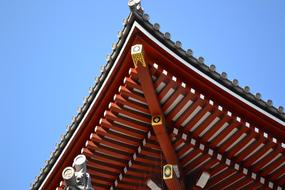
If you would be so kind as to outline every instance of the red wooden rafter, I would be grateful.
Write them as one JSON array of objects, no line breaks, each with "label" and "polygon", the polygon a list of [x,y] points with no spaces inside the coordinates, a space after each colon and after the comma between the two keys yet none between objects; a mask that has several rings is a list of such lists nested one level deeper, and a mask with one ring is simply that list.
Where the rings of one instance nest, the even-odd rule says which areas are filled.
[{"label": "red wooden rafter", "polygon": [[[136,65],[137,75],[143,92],[151,114],[154,117],[160,117],[161,123],[157,125],[153,126],[153,130],[156,136],[162,151],[167,163],[171,164],[176,165],[181,168],[176,154],[173,148],[167,132],[164,114],[161,108],[160,103],[158,100],[157,94],[154,87],[150,72],[148,68],[147,64],[143,63],[141,59],[137,63],[133,63]],[[167,184],[168,189],[172,190],[177,189],[177,190],[181,189],[185,189],[184,181],[179,179],[174,172],[173,179],[165,180],[166,186]],[[143,59],[145,57],[140,57]],[[163,80],[163,78],[159,80]],[[161,93],[165,93],[164,91]],[[174,83],[171,84],[174,85]]]}]

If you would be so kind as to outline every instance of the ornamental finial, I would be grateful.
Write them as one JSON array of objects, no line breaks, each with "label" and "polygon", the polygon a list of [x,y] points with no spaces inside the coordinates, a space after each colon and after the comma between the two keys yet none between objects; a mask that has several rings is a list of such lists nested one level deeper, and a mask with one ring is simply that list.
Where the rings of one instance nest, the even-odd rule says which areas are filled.
[{"label": "ornamental finial", "polygon": [[137,10],[142,13],[143,13],[143,10],[141,6],[141,0],[129,0],[128,2],[128,6],[129,6],[131,10]]}]

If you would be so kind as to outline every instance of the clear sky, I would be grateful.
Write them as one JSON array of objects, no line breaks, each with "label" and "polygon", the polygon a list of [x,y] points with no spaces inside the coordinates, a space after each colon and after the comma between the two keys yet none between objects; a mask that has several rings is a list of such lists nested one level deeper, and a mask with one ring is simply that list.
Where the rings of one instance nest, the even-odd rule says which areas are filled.
[{"label": "clear sky", "polygon": [[[118,32],[122,27],[122,20],[128,16],[129,10],[126,0],[106,1],[82,0],[0,0],[0,79],[1,91],[0,95],[1,107],[0,111],[1,127],[0,137],[1,149],[0,157],[1,169],[0,175],[1,189],[17,190],[28,189],[36,176],[40,174],[40,168],[44,166],[55,146],[60,140],[60,136],[65,133],[67,126],[77,112],[77,107],[81,106],[84,97],[88,95],[88,88],[93,85],[95,77],[99,74],[100,67],[105,64],[105,56],[111,52],[112,43],[116,42]],[[171,32],[173,41],[180,40],[185,49],[191,48],[196,56],[204,56],[206,65],[215,64],[219,72],[226,71],[230,79],[238,78],[241,86],[250,85],[252,93],[261,92],[264,99],[272,99],[275,106],[285,106],[285,87],[284,83],[285,69],[285,0],[207,0],[199,1],[189,0],[155,1],[143,0],[142,5],[153,23],[158,22],[163,32]]]}]

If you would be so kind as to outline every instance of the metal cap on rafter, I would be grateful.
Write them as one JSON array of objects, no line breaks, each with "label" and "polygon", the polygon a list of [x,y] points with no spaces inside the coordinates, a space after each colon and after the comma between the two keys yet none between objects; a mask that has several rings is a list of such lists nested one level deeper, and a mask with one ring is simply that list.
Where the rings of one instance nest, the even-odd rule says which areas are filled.
[{"label": "metal cap on rafter", "polygon": [[91,183],[91,177],[87,171],[86,168],[86,163],[87,161],[85,156],[81,154],[75,157],[72,167],[67,167],[63,170],[62,175],[62,176],[64,180],[66,189],[78,189],[93,190]]},{"label": "metal cap on rafter", "polygon": [[144,67],[146,67],[146,64],[144,56],[144,52],[142,44],[135,44],[137,45],[133,45],[131,48],[131,54],[132,58],[135,68],[139,67],[138,66],[138,64],[140,64]]},{"label": "metal cap on rafter", "polygon": [[84,172],[86,172],[86,163],[87,161],[85,155],[80,155],[76,156],[75,160],[74,158],[73,166],[77,172],[81,170]]},{"label": "metal cap on rafter", "polygon": [[162,118],[160,115],[155,115],[157,116],[152,116],[152,123],[151,121],[152,126],[162,125],[162,121],[163,123]]},{"label": "metal cap on rafter", "polygon": [[163,179],[172,179],[173,177],[173,168],[171,164],[167,164],[163,166]]},{"label": "metal cap on rafter", "polygon": [[69,185],[69,184],[71,185],[75,185],[76,183],[75,170],[71,167],[67,167],[63,170],[62,175],[62,176],[66,184]]}]

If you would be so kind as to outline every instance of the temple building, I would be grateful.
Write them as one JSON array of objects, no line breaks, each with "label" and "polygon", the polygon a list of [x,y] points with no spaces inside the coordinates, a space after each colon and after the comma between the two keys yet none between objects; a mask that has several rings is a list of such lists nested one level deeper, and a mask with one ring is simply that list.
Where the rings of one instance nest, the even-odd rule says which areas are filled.
[{"label": "temple building", "polygon": [[192,56],[192,51],[183,49],[180,41],[173,42],[169,33],[161,33],[159,24],[153,24],[149,22],[149,15],[144,12],[141,6],[140,0],[129,0],[130,14],[124,21],[124,28],[119,34],[119,38],[100,75],[96,81],[78,114],[69,126],[67,131],[30,189],[51,190],[61,190],[65,189],[74,190],[111,190],[120,189],[157,190],[161,189],[178,190],[205,189],[225,189],[229,190],[242,189],[246,190],[257,189],[285,189],[285,116],[283,107],[275,108],[270,100],[264,102],[258,92],[255,96],[250,92],[249,87],[241,88],[236,79],[232,81],[228,80],[226,72],[220,73],[216,72],[214,65],[206,66],[202,57],[196,58]]}]

